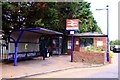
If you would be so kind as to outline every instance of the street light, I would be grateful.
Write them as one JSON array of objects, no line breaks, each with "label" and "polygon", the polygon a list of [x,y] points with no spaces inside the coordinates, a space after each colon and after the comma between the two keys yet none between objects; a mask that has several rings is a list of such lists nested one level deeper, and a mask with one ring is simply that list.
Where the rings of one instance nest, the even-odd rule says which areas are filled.
[{"label": "street light", "polygon": [[109,63],[109,5],[107,5],[106,8],[98,9],[95,10],[101,11],[102,10],[106,10],[107,12],[107,36],[108,34],[107,41],[107,60]]}]

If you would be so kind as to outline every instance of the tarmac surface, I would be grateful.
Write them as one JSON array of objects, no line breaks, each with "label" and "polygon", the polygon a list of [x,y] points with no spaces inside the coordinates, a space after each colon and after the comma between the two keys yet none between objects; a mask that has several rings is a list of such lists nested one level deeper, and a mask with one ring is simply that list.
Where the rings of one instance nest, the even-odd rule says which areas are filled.
[{"label": "tarmac surface", "polygon": [[[33,76],[39,74],[39,75],[41,74],[45,74],[47,73],[60,71],[69,69],[78,68],[85,68],[96,67],[105,66],[102,64],[97,64],[97,65],[85,63],[75,62],[70,62],[70,55],[54,55],[50,57],[45,59],[46,60],[42,60],[42,57],[35,58],[31,60],[21,61],[17,63],[17,66],[13,66],[13,63],[12,63],[7,64],[1,63],[0,64],[2,68],[0,68],[0,71],[2,71],[1,75],[3,75],[0,77],[5,78],[22,78],[30,76]],[[108,65],[107,63],[106,65]]]},{"label": "tarmac surface", "polygon": [[[71,69],[60,71],[49,73],[40,75],[30,76],[25,78],[35,79],[34,78],[40,79],[43,78],[47,79],[45,78],[82,78],[79,80],[83,80],[81,79],[84,78],[84,80],[86,80],[86,78],[89,78],[89,80],[98,80],[101,78],[105,78],[109,79],[110,78],[111,79],[111,78],[115,78],[118,79],[118,55],[119,54],[115,53],[114,52],[111,64],[102,66],[100,67],[85,68],[77,68]],[[107,79],[102,79],[105,80]],[[97,79],[98,77],[99,79]],[[115,80],[113,79],[111,80]],[[90,79],[91,78],[93,79]]]}]

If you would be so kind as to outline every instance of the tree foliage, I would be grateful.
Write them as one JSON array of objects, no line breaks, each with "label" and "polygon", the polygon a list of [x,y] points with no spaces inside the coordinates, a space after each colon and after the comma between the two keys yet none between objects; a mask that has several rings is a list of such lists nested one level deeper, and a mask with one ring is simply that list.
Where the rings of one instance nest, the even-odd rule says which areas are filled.
[{"label": "tree foliage", "polygon": [[120,45],[120,40],[112,40],[111,42],[110,40],[110,45]]},{"label": "tree foliage", "polygon": [[19,29],[33,27],[43,27],[49,29],[55,30],[61,32],[63,32],[64,34],[68,33],[66,31],[66,19],[79,19],[79,28],[78,32],[80,33],[85,32],[92,32],[96,31],[98,32],[102,32],[100,28],[101,27],[98,27],[97,23],[93,16],[91,11],[90,10],[90,3],[89,3],[82,1],[80,2],[46,2],[2,2],[2,22],[3,20],[2,27],[3,31],[4,29],[5,34],[8,34],[8,31],[12,29]]}]

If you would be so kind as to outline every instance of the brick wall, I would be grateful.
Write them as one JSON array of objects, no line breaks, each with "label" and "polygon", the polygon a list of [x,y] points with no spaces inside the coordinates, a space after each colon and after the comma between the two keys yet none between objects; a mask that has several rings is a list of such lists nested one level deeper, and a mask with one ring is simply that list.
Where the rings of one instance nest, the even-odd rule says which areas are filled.
[{"label": "brick wall", "polygon": [[67,40],[67,54],[70,54],[71,53],[71,49],[68,49],[68,41],[71,41],[71,37],[68,37]]},{"label": "brick wall", "polygon": [[[104,52],[105,53],[93,52],[84,52],[84,47],[81,47],[78,49],[79,48],[75,49],[77,47],[74,47],[73,57],[73,61],[78,62],[82,62],[96,64],[105,64],[106,62],[106,53]],[[105,51],[106,51],[107,47],[107,37],[94,37],[94,41],[92,42],[94,42],[94,46],[98,48],[103,48],[104,50]],[[97,41],[101,41],[103,45],[101,46],[97,46]],[[76,37],[75,41],[79,39],[80,38]]]},{"label": "brick wall", "polygon": [[82,52],[74,51],[73,54],[73,61],[76,62],[81,62],[93,64],[105,64],[106,62],[106,56],[105,58],[106,53],[90,52]]},{"label": "brick wall", "polygon": [[[106,51],[107,49],[107,37],[94,37],[94,45],[95,47],[102,48]],[[103,42],[103,46],[99,46],[99,47],[97,45],[97,41],[102,41]]]},{"label": "brick wall", "polygon": [[[76,51],[79,51],[79,38],[81,37],[74,37],[74,49],[72,50]],[[70,54],[71,53],[71,49],[67,49],[67,53]],[[71,41],[71,37],[69,37],[68,36],[67,41]],[[67,46],[68,46],[68,45],[67,44]]]},{"label": "brick wall", "polygon": [[[106,52],[107,48],[107,37],[94,37],[94,46],[99,48],[103,48]],[[81,37],[74,37],[74,51],[80,51],[84,49],[80,49],[79,46],[81,44],[76,44],[76,40],[77,41],[79,42],[79,38]],[[103,42],[103,46],[97,46],[97,41],[102,41]],[[70,54],[71,50],[72,49],[67,49],[67,53]],[[71,37],[69,37],[68,36],[67,41],[71,41]]]},{"label": "brick wall", "polygon": [[79,42],[80,38],[81,37],[75,37],[74,40],[74,51],[79,51],[79,47],[80,43],[79,45],[80,40]]}]

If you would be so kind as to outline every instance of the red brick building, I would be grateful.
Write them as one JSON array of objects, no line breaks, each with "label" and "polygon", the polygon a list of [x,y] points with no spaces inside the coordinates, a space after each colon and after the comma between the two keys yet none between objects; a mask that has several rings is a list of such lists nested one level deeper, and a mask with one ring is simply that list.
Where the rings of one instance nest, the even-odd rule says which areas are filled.
[{"label": "red brick building", "polygon": [[[73,61],[87,62],[91,60],[92,63],[96,61],[96,63],[100,63],[104,64],[106,61],[107,46],[107,35],[101,34],[97,32],[91,33],[93,32],[86,32],[88,33],[74,34],[74,35],[73,54]],[[84,52],[84,48],[87,46],[93,46],[97,48],[102,48],[104,52],[104,54],[100,54],[97,52]],[[71,42],[72,38],[71,40],[71,35],[68,35],[67,42],[67,53],[70,54],[71,54]],[[84,57],[84,59],[82,58],[80,57]],[[97,62],[96,60],[97,58]]]}]

